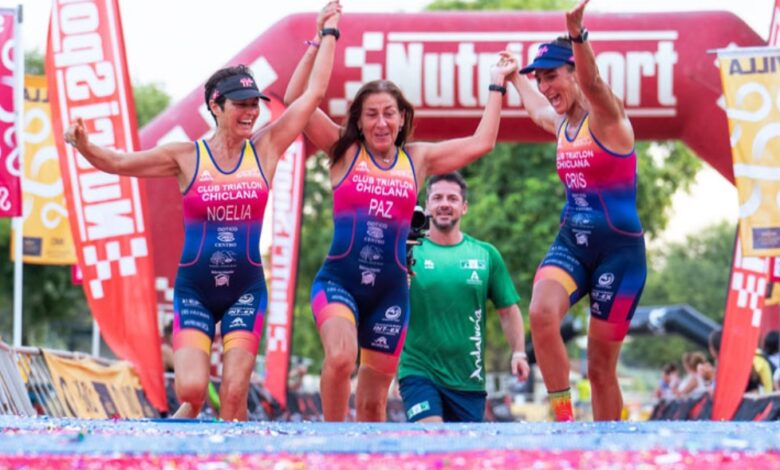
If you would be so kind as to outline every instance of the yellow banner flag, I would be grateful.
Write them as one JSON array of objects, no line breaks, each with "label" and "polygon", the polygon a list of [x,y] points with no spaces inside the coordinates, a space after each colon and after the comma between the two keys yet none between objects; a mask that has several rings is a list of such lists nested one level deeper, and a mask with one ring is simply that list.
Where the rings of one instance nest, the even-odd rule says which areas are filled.
[{"label": "yellow banner flag", "polygon": [[739,200],[740,237],[744,256],[780,256],[780,49],[770,48],[744,48],[718,51],[718,55],[729,126],[735,177]]},{"label": "yellow banner flag", "polygon": [[[24,136],[24,176],[22,188],[23,212],[23,262],[33,264],[43,264],[64,265],[77,263],[75,250],[68,219],[68,215],[59,163],[59,158],[55,144],[49,103],[46,76],[27,76],[25,81]],[[14,247],[10,249],[13,257]]]},{"label": "yellow banner flag", "polygon": [[138,377],[128,362],[120,362],[107,366],[100,364],[89,358],[71,359],[60,357],[44,350],[43,354],[51,376],[54,389],[69,414],[79,418],[105,419],[110,418],[136,418],[153,417],[157,415],[144,395]]}]

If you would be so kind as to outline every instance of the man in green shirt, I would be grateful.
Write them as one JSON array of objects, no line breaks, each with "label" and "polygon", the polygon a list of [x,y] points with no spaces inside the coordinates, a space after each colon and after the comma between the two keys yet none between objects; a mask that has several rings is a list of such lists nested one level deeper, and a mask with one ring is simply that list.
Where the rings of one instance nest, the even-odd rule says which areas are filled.
[{"label": "man in green shirt", "polygon": [[432,220],[430,232],[413,251],[415,262],[410,291],[411,310],[405,345],[401,356],[398,375],[401,393],[408,421],[433,422],[483,421],[486,400],[484,358],[487,304],[490,298],[499,313],[502,329],[513,352],[511,364],[512,373],[522,380],[528,379],[529,367],[526,356],[523,320],[517,303],[519,298],[500,253],[490,244],[473,238],[460,231],[460,219],[468,210],[466,183],[458,173],[432,176],[427,183],[426,209]]}]

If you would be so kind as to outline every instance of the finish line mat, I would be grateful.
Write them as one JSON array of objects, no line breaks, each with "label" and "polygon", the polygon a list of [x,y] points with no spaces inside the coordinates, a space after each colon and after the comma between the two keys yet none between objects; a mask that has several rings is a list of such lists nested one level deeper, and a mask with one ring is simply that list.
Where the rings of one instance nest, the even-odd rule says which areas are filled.
[{"label": "finish line mat", "polygon": [[344,423],[287,423],[265,422],[235,423],[175,420],[129,421],[28,418],[0,415],[0,468],[100,469],[141,468],[198,469],[268,468],[277,469],[400,469],[521,468],[698,469],[724,468],[735,469],[780,469],[780,423],[716,422],[518,423],[443,424],[439,425]]}]

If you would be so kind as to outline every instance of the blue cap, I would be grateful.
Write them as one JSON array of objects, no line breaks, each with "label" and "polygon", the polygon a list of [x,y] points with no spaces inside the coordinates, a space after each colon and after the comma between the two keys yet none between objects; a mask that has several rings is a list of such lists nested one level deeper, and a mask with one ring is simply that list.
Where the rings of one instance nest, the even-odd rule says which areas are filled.
[{"label": "blue cap", "polygon": [[540,46],[536,56],[532,63],[523,68],[518,73],[525,74],[535,71],[537,69],[554,69],[567,64],[574,65],[573,51],[569,48],[552,43],[545,43]]},{"label": "blue cap", "polygon": [[259,98],[269,102],[270,99],[259,91],[254,79],[251,75],[243,73],[224,78],[218,82],[212,94],[211,99],[216,99],[220,96],[224,96],[229,99],[234,100],[241,100],[253,98]]}]

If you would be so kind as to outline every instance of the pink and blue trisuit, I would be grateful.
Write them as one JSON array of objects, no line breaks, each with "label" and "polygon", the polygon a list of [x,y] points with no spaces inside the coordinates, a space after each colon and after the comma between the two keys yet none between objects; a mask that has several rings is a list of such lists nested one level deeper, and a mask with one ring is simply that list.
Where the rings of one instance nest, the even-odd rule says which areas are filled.
[{"label": "pink and blue trisuit", "polygon": [[567,202],[562,211],[560,231],[538,269],[534,283],[546,279],[556,280],[567,290],[572,306],[586,294],[590,294],[590,311],[592,317],[607,322],[607,328],[600,328],[606,341],[621,341],[625,336],[645,283],[646,273],[645,242],[636,207],[636,153],[618,154],[604,147],[589,130],[589,118],[587,115],[578,129],[570,129],[568,119],[564,120],[558,131],[556,160],[559,177],[565,186]]},{"label": "pink and blue trisuit", "polygon": [[314,280],[311,299],[313,312],[318,328],[328,319],[334,317],[344,318],[356,325],[362,364],[386,374],[395,374],[405,337],[409,312],[409,294],[406,261],[406,242],[416,201],[417,188],[412,161],[404,149],[399,149],[392,164],[381,166],[365,147],[360,146],[345,176],[333,189],[334,236],[329,253],[324,264]]},{"label": "pink and blue trisuit", "polygon": [[195,143],[197,160],[193,180],[183,194],[185,238],[174,291],[174,348],[194,347],[210,354],[216,325],[220,320],[224,351],[240,347],[253,355],[257,353],[267,302],[267,294],[260,254],[260,238],[263,217],[268,197],[269,185],[261,168],[257,154],[251,142],[246,141],[240,157],[233,168],[220,169],[204,139]]}]

